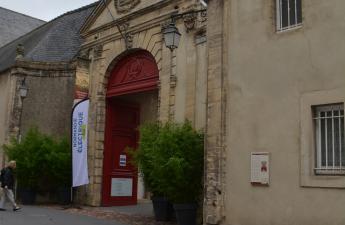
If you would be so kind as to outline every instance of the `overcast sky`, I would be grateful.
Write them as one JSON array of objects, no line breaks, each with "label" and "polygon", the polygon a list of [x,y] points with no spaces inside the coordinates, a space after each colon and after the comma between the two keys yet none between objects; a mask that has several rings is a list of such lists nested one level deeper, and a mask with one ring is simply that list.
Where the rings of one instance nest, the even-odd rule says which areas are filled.
[{"label": "overcast sky", "polygon": [[25,14],[33,17],[48,21],[64,13],[81,7],[97,1],[98,0],[0,0],[0,7],[6,8],[11,10]]}]

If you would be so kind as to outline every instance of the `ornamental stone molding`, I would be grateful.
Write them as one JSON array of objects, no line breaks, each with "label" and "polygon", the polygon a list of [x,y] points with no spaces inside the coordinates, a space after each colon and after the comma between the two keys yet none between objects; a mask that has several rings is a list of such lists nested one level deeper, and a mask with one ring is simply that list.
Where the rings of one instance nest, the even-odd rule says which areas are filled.
[{"label": "ornamental stone molding", "polygon": [[118,13],[127,13],[131,11],[134,8],[140,3],[140,0],[115,0],[115,7]]},{"label": "ornamental stone molding", "polygon": [[90,49],[86,49],[79,51],[78,56],[79,58],[84,59],[86,60],[90,58]]},{"label": "ornamental stone molding", "polygon": [[187,32],[193,31],[194,30],[198,30],[206,27],[207,17],[207,11],[193,13],[193,11],[205,10],[208,8],[203,7],[199,4],[193,4],[183,9],[182,13],[191,12],[191,13],[184,15],[182,18]]},{"label": "ornamental stone molding", "polygon": [[96,58],[100,58],[102,56],[103,50],[103,45],[101,44],[99,44],[95,46],[93,50],[94,57]]},{"label": "ornamental stone molding", "polygon": [[122,24],[118,25],[118,28],[125,42],[126,49],[130,49],[133,48],[133,34],[129,32],[130,25],[128,21]]},{"label": "ornamental stone molding", "polygon": [[24,51],[25,53],[24,48],[23,44],[18,44],[16,48],[16,59],[22,59],[24,56]]}]

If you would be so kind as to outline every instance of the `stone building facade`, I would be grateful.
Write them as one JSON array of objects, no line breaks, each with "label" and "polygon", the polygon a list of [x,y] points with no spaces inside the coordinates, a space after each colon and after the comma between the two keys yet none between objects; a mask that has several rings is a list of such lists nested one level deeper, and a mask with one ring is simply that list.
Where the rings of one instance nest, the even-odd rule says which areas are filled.
[{"label": "stone building facade", "polygon": [[[172,52],[164,46],[162,27],[170,20],[172,15],[203,8],[199,1],[124,1],[122,6],[116,1],[101,2],[81,30],[85,41],[81,48],[82,55],[88,55],[89,61],[89,95],[91,101],[89,131],[89,158],[90,184],[78,193],[79,200],[91,205],[116,205],[119,198],[112,199],[111,187],[116,184],[116,170],[111,171],[109,164],[119,162],[109,154],[107,135],[112,134],[109,126],[113,104],[127,106],[132,103],[140,108],[135,115],[140,115],[137,124],[156,119],[182,121],[189,118],[195,127],[205,131],[205,173],[204,224],[340,224],[345,220],[341,213],[343,185],[342,167],[316,168],[317,148],[316,123],[313,116],[318,109],[331,106],[333,113],[339,112],[338,147],[333,147],[334,151],[343,152],[343,131],[344,78],[340,61],[344,49],[337,27],[341,27],[341,7],[342,3],[336,0],[325,3],[318,2],[312,4],[310,0],[296,1],[295,10],[295,24],[285,27],[286,18],[280,15],[286,7],[284,1],[254,2],[247,0],[209,0],[207,8],[207,20],[198,17],[199,24],[192,29],[188,29],[185,18],[177,19],[176,24],[182,35],[179,48]],[[262,186],[253,180],[254,166],[253,162],[255,153],[263,153],[269,157],[264,172],[270,171],[268,178]],[[147,79],[153,83],[143,83],[142,71],[152,71]],[[126,179],[132,176],[128,173]]]},{"label": "stone building facade", "polygon": [[[108,128],[110,115],[108,109],[112,107],[112,101],[117,101],[135,104],[139,107],[140,125],[146,121],[160,120],[162,121],[173,120],[182,122],[186,119],[190,119],[197,129],[204,129],[206,124],[206,86],[207,82],[206,51],[206,19],[202,17],[193,29],[187,29],[182,18],[176,22],[182,35],[179,50],[172,52],[165,46],[162,33],[162,27],[171,20],[171,15],[189,10],[200,9],[204,7],[197,1],[173,1],[167,0],[163,1],[151,0],[149,1],[140,1],[136,4],[130,5],[135,1],[125,1],[122,5],[117,1],[111,1],[101,2],[84,26],[81,32],[85,40],[80,51],[89,55],[90,61],[89,69],[90,84],[89,96],[90,100],[89,123],[89,161],[90,183],[85,190],[79,192],[78,198],[88,204],[95,205],[109,205],[113,198],[113,204],[124,204],[120,200],[116,202],[116,197],[111,197],[108,189],[113,188],[114,183],[110,183],[119,178],[106,175],[108,173],[116,173],[116,171],[107,171],[107,164],[116,162],[116,157],[108,163],[107,150],[107,135],[112,135]],[[150,73],[149,65],[155,68],[152,76],[146,77],[139,77]],[[126,71],[125,77],[133,77],[116,81],[117,77],[121,77],[121,71]],[[142,183],[137,184],[140,193]],[[150,84],[146,82],[149,78],[152,82]]]},{"label": "stone building facade", "polygon": [[[179,18],[174,22],[182,35],[179,47],[172,51],[165,47],[161,28],[171,21],[171,16],[194,10],[206,9],[202,2],[195,0],[109,0],[98,2],[87,18],[80,32],[84,40],[77,56],[67,64],[51,65],[60,82],[72,82],[73,76],[87,92],[90,99],[89,120],[89,145],[88,160],[90,184],[78,190],[77,201],[93,206],[135,204],[138,198],[144,197],[139,175],[121,160],[127,159],[118,147],[134,144],[137,136],[136,127],[146,121],[159,120],[163,121],[172,120],[180,122],[189,119],[196,128],[205,130],[205,157],[204,224],[216,225],[295,224],[315,225],[332,224],[343,224],[345,220],[342,210],[345,200],[343,195],[345,180],[344,120],[345,82],[342,60],[345,50],[342,33],[345,3],[339,0],[320,1],[308,0],[287,1],[283,0],[258,1],[248,0],[207,0],[207,15],[196,14],[194,27],[187,16]],[[20,83],[9,76],[10,70],[5,70],[0,77],[1,91]],[[11,71],[16,74],[30,73],[33,65],[18,61],[21,69],[13,67]],[[131,198],[125,198],[120,187],[132,187]],[[7,105],[9,97],[0,98],[0,103]],[[37,63],[37,68],[46,69],[48,65]],[[257,170],[257,154],[262,156]],[[42,78],[36,78],[27,82],[37,83]],[[69,96],[72,89],[64,89]],[[5,111],[0,111],[0,125],[2,115]],[[66,72],[58,71],[63,67]]]},{"label": "stone building facade", "polygon": [[[13,137],[23,136],[32,126],[38,126],[41,132],[55,136],[58,135],[69,135],[69,130],[70,118],[64,115],[70,114],[74,92],[75,76],[75,66],[64,63],[56,63],[55,65],[46,63],[29,63],[18,61],[15,67],[12,68],[8,77],[10,84],[6,86],[10,87],[9,93],[12,97],[12,102],[9,107],[9,114],[7,118],[11,118],[8,124],[8,136]],[[25,85],[30,88],[26,97],[22,98],[19,90],[25,78]],[[58,97],[56,93],[62,94]]]},{"label": "stone building facade", "polygon": [[[60,136],[69,135],[71,126],[70,117],[71,111],[75,97],[83,97],[83,86],[85,86],[85,75],[88,70],[88,63],[89,59],[78,54],[82,40],[79,33],[80,28],[95,7],[95,3],[67,13],[49,22],[44,24],[33,31],[16,39],[4,46],[0,48],[0,124],[1,128],[0,133],[0,165],[3,166],[4,160],[4,155],[2,151],[2,145],[8,142],[12,137],[17,138],[21,138],[30,128],[34,126],[38,127],[41,132],[55,136]],[[20,93],[21,86],[28,89],[26,96],[22,97]]]},{"label": "stone building facade", "polygon": [[[288,1],[210,0],[208,7],[208,92],[206,182],[204,220],[206,224],[242,225],[267,224],[318,224],[343,224],[345,219],[342,209],[345,201],[344,192],[344,127],[343,110],[345,98],[345,80],[343,62],[345,47],[342,36],[344,2],[336,0],[326,1],[301,0],[289,1],[290,7],[286,5]],[[269,171],[268,179],[261,185],[253,181],[254,153],[268,155]]]}]

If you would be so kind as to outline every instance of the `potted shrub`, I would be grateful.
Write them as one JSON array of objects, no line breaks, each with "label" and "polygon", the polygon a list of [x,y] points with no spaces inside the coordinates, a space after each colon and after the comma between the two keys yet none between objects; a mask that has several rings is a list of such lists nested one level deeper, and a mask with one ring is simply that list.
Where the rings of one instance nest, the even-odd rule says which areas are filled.
[{"label": "potted shrub", "polygon": [[177,220],[180,225],[194,225],[196,222],[196,213],[199,200],[202,190],[203,165],[204,161],[203,134],[194,130],[189,122],[180,124],[169,122],[164,124],[156,123],[143,125],[140,129],[140,139],[138,151],[131,151],[135,163],[144,175],[144,182],[153,194],[152,198],[156,216],[160,212],[166,212],[169,207],[168,200],[174,204]]},{"label": "potted shrub", "polygon": [[155,145],[155,157],[153,161],[153,167],[151,175],[155,181],[159,181],[160,185],[160,190],[164,192],[170,201],[174,203],[174,207],[178,224],[183,225],[194,225],[196,222],[196,214],[202,190],[204,155],[203,141],[204,142],[203,134],[194,130],[189,122],[186,122],[182,124],[168,123],[160,127],[158,136]]},{"label": "potted shrub", "polygon": [[152,195],[151,198],[153,205],[154,213],[156,221],[166,221],[170,220],[173,212],[172,205],[168,201],[159,180],[158,180],[153,176],[154,162],[157,152],[156,146],[157,138],[159,134],[161,126],[160,122],[149,122],[151,123],[146,123],[140,126],[140,137],[139,146],[137,150],[131,149],[127,149],[127,153],[132,157],[131,163],[137,167],[143,175],[145,185],[146,189],[150,191]]}]

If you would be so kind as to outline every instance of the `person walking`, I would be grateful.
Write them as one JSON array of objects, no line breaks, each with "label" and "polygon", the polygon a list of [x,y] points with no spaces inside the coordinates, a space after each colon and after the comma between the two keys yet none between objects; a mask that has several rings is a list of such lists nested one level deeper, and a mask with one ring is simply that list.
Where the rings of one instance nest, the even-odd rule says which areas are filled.
[{"label": "person walking", "polygon": [[14,197],[14,192],[13,194],[14,186],[14,176],[13,171],[16,167],[16,161],[10,161],[8,164],[8,166],[2,169],[1,172],[1,186],[3,189],[3,191],[0,202],[0,211],[5,211],[6,209],[4,208],[5,206],[6,199],[11,203],[13,207],[13,211],[17,211],[17,210],[21,209],[16,203]]}]

